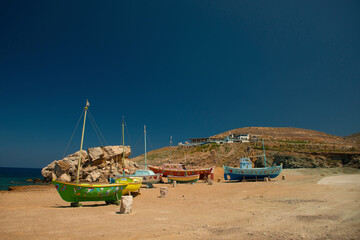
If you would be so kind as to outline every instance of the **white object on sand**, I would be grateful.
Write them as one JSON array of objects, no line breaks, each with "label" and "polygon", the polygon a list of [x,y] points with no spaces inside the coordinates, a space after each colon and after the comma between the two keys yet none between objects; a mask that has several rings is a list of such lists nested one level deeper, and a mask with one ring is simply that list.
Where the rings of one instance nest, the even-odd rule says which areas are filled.
[{"label": "white object on sand", "polygon": [[318,181],[318,184],[327,185],[360,185],[360,175],[342,175],[338,176],[333,176],[325,177]]},{"label": "white object on sand", "polygon": [[121,202],[120,213],[123,214],[130,214],[132,212],[132,208],[133,198],[130,194],[130,196],[122,196],[121,198]]}]

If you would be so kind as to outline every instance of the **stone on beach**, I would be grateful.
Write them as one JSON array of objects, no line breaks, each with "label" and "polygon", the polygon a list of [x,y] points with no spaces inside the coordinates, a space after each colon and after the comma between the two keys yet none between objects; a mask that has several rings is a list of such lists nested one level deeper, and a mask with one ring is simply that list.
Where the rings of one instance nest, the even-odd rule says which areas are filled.
[{"label": "stone on beach", "polygon": [[209,175],[207,178],[207,184],[209,185],[213,185],[213,181]]},{"label": "stone on beach", "polygon": [[160,190],[160,197],[163,198],[167,196],[168,194],[168,187],[161,187]]},{"label": "stone on beach", "polygon": [[121,199],[120,213],[123,214],[130,214],[132,212],[132,208],[133,198],[131,195],[126,195],[128,196],[122,196]]}]

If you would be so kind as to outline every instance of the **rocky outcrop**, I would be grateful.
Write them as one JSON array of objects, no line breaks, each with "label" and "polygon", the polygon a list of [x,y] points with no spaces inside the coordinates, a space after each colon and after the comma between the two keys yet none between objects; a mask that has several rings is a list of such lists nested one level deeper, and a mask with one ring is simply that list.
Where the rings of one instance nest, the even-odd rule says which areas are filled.
[{"label": "rocky outcrop", "polygon": [[[347,167],[360,168],[360,160],[359,162],[360,157],[358,155],[344,154],[336,154],[326,153],[322,155],[318,154],[280,153],[269,153],[267,159],[267,165],[269,166],[276,162],[276,165],[283,164],[283,168],[324,168],[343,167]],[[261,160],[256,162],[256,167],[263,167],[263,161]]]},{"label": "rocky outcrop", "polygon": [[[138,165],[130,160],[131,150],[129,146],[107,146],[91,148],[81,152],[81,166],[79,176],[80,181],[93,182],[106,182],[110,175],[115,175],[122,174],[123,168],[122,169],[123,151],[124,153],[124,165],[126,173],[131,173],[135,171]],[[53,179],[66,182],[76,181],[80,151],[69,155],[63,159],[54,161],[42,169],[41,173],[46,181],[50,181]]]},{"label": "rocky outcrop", "polygon": [[360,156],[355,156],[348,161],[346,161],[347,166],[350,167],[356,168],[360,169]]},{"label": "rocky outcrop", "polygon": [[[283,164],[284,169],[285,168],[314,168],[319,167],[318,163],[317,163],[316,159],[308,156],[303,156],[284,154],[271,154],[267,160],[267,164],[268,166],[272,166],[274,162],[277,165]],[[263,161],[257,161],[261,163]]]}]

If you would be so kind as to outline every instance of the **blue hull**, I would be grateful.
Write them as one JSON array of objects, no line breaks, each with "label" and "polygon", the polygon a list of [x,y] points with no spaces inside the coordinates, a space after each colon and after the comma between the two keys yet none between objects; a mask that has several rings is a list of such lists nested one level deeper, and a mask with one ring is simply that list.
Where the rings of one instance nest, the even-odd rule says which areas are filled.
[{"label": "blue hull", "polygon": [[233,180],[254,179],[263,179],[266,177],[275,178],[281,173],[282,169],[282,165],[279,165],[281,166],[262,168],[255,168],[247,169],[237,168],[233,167],[223,166],[224,172],[224,179],[227,180]]}]

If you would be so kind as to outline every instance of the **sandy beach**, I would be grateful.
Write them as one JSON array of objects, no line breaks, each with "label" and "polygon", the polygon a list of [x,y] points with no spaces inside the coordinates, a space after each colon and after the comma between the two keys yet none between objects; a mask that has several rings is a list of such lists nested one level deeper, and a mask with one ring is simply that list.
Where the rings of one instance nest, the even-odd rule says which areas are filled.
[{"label": "sandy beach", "polygon": [[[360,239],[360,174],[344,175],[329,170],[313,169],[300,169],[294,170],[284,169],[281,175],[286,175],[286,180],[281,180],[281,176],[270,182],[215,182],[211,185],[201,182],[191,185],[179,185],[175,187],[158,183],[153,189],[141,188],[141,194],[134,198],[133,213],[129,215],[118,214],[119,206],[113,205],[106,205],[102,202],[87,202],[80,208],[71,208],[69,203],[62,200],[53,186],[34,186],[11,192],[4,191],[0,193],[0,223],[1,239],[191,239]],[[160,186],[169,186],[169,195],[165,198],[159,198]],[[217,169],[216,178],[221,177],[221,169]]]}]

